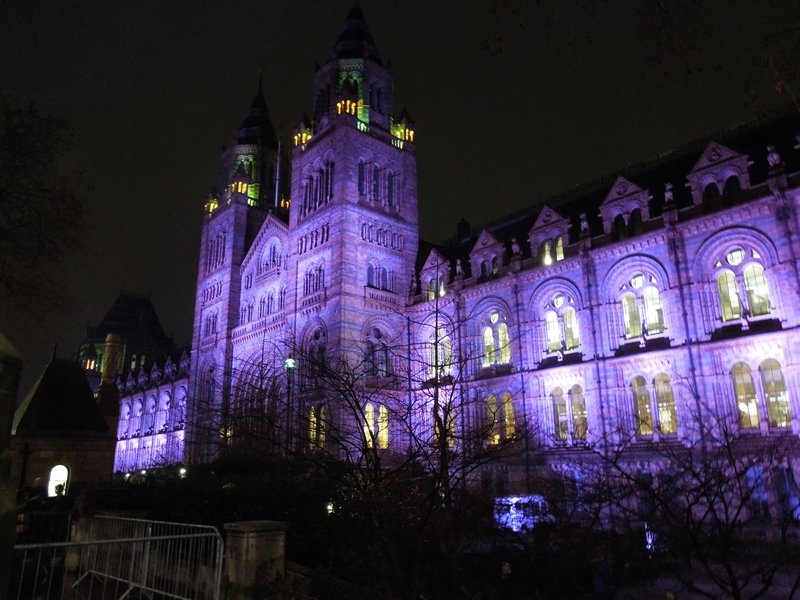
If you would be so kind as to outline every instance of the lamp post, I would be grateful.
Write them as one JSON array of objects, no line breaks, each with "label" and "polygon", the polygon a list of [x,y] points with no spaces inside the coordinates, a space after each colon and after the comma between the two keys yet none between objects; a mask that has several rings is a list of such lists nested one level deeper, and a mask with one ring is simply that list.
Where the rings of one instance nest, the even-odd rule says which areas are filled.
[{"label": "lamp post", "polygon": [[287,453],[291,448],[291,433],[292,417],[291,413],[292,405],[292,395],[293,373],[296,368],[296,360],[290,356],[285,359],[283,366],[287,377],[287,393],[286,416],[286,445]]}]

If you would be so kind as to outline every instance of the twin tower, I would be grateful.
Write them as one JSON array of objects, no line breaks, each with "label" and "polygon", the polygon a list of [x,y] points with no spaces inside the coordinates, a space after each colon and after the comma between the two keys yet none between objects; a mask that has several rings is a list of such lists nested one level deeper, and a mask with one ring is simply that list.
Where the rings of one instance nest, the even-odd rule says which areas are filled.
[{"label": "twin tower", "polygon": [[417,179],[413,124],[405,110],[396,114],[392,76],[380,57],[358,3],[351,8],[328,61],[315,73],[312,118],[304,117],[291,139],[291,165],[276,136],[260,89],[231,145],[222,154],[217,188],[205,204],[194,320],[191,382],[199,414],[203,402],[219,406],[236,397],[236,387],[265,377],[264,370],[283,363],[298,347],[319,354],[361,348],[373,338],[390,337],[412,286],[418,242]]}]

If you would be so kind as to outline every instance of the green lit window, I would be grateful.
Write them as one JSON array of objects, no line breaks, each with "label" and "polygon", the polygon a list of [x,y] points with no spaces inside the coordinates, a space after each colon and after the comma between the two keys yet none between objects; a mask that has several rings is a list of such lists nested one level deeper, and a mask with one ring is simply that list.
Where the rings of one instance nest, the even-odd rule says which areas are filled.
[{"label": "green lit window", "polygon": [[759,316],[769,314],[770,310],[769,292],[763,267],[757,263],[752,263],[745,268],[743,273],[749,311],[751,316]]},{"label": "green lit window", "polygon": [[650,395],[647,389],[646,380],[641,375],[633,378],[631,384],[634,403],[636,422],[636,433],[640,436],[647,436],[653,434],[653,420]]},{"label": "green lit window", "polygon": [[772,359],[767,359],[760,366],[762,385],[767,407],[767,411],[770,427],[791,427],[791,413],[786,385],[779,361]]},{"label": "green lit window", "polygon": [[645,313],[645,320],[646,332],[651,335],[664,332],[664,328],[663,311],[658,290],[654,287],[649,287],[644,290],[643,296]]},{"label": "green lit window", "polygon": [[587,436],[587,431],[588,427],[586,406],[581,385],[575,385],[570,390],[569,394],[570,402],[570,406],[572,414],[572,431],[573,439],[578,440],[585,440]]},{"label": "green lit window", "polygon": [[742,318],[742,311],[738,293],[734,273],[728,270],[723,270],[717,277],[717,283],[718,293],[722,315],[722,319],[724,322]]},{"label": "green lit window", "polygon": [[636,338],[642,336],[642,324],[636,298],[631,292],[622,296],[621,300],[623,319],[624,331],[624,335],[626,339]]},{"label": "green lit window", "polygon": [[669,376],[663,373],[656,376],[654,381],[658,414],[659,431],[663,434],[677,434],[677,419],[674,395],[671,385]]},{"label": "green lit window", "polygon": [[751,371],[748,365],[744,363],[737,363],[733,367],[731,372],[733,383],[736,402],[739,413],[741,427],[747,429],[754,429],[759,427],[759,418],[758,403],[755,386],[751,375]]},{"label": "green lit window", "polygon": [[566,401],[562,389],[558,387],[552,391],[552,400],[554,420],[554,431],[556,440],[563,441],[568,438],[569,429],[569,425]]}]

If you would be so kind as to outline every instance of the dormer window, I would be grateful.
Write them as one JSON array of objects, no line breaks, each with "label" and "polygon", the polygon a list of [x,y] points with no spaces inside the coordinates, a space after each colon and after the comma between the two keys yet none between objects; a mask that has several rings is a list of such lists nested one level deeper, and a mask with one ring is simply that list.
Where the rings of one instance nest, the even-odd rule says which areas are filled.
[{"label": "dormer window", "polygon": [[564,253],[563,236],[558,236],[554,239],[544,240],[540,245],[540,261],[542,265],[547,266],[551,265],[554,262],[564,260]]},{"label": "dormer window", "polygon": [[427,299],[432,300],[438,297],[444,297],[446,294],[445,278],[441,275],[438,279],[434,278],[429,279],[427,289]]}]

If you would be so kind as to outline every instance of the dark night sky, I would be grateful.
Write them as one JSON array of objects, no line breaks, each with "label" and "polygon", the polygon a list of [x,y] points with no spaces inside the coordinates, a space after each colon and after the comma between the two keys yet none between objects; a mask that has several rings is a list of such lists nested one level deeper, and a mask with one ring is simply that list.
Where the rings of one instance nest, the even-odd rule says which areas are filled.
[{"label": "dark night sky", "polygon": [[[361,4],[382,57],[392,61],[398,110],[406,104],[417,125],[421,235],[431,240],[450,237],[460,216],[476,224],[512,212],[695,139],[754,118],[756,112],[788,101],[774,91],[774,77],[764,65],[765,36],[800,24],[798,2],[709,2],[690,0],[660,3],[670,12],[658,13],[655,2],[583,0],[577,2],[505,0],[366,0]],[[58,270],[64,282],[64,305],[31,318],[10,311],[0,312],[0,327],[26,358],[24,385],[28,386],[44,365],[56,339],[62,356],[75,351],[88,320],[97,324],[121,288],[151,294],[165,328],[182,345],[190,341],[202,202],[214,180],[221,146],[229,142],[255,93],[260,71],[273,123],[288,135],[311,103],[311,79],[315,63],[325,61],[350,5],[350,0],[238,1],[186,1],[0,2],[0,93],[17,105],[34,101],[42,112],[69,121],[74,138],[67,165],[82,172],[86,212],[85,255],[65,257]],[[754,94],[744,93],[748,81]]]}]

